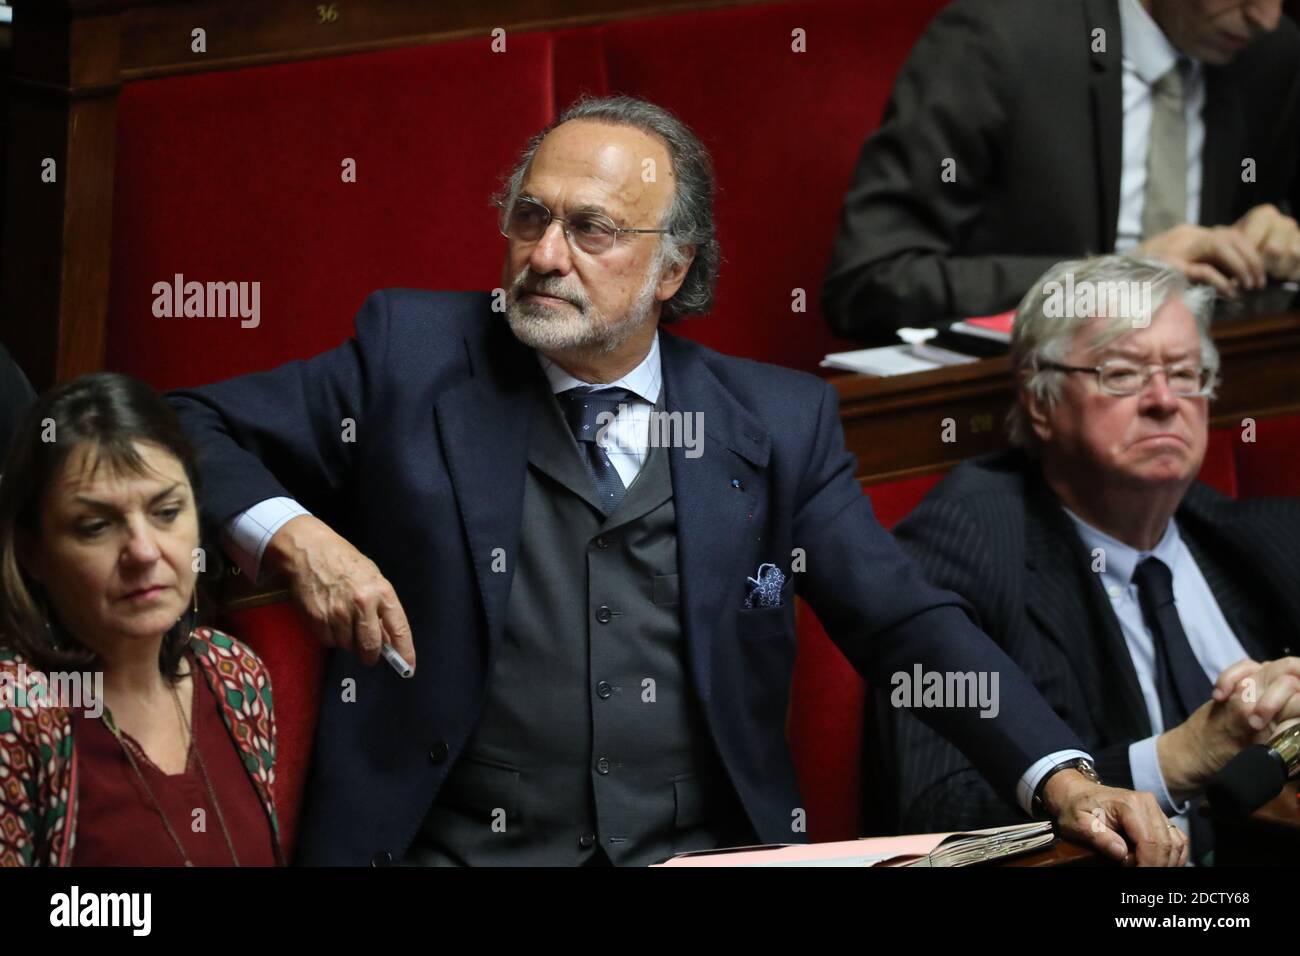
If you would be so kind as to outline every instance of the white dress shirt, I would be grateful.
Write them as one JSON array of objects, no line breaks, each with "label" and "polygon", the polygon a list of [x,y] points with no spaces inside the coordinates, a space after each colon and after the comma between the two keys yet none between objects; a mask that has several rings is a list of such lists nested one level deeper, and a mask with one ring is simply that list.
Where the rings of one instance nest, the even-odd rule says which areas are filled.
[{"label": "white dress shirt", "polygon": [[[645,462],[649,450],[650,416],[663,388],[658,333],[647,355],[636,367],[614,382],[599,384],[596,389],[623,388],[634,394],[627,406],[621,406],[603,438],[603,446],[625,487],[629,488]],[[574,377],[538,351],[538,357],[553,392],[557,394],[572,388],[592,385]]]},{"label": "white dress shirt", "polygon": [[[1123,107],[1122,162],[1115,253],[1128,252],[1141,241],[1141,220],[1146,190],[1148,149],[1152,114],[1153,87],[1157,80],[1171,69],[1181,56],[1138,0],[1119,0],[1122,39],[1122,93]],[[1184,107],[1187,123],[1187,202],[1186,223],[1198,223],[1203,175],[1202,154],[1205,137],[1205,126],[1202,114],[1205,98],[1205,78],[1203,65],[1188,57],[1189,68],[1184,72]]]}]

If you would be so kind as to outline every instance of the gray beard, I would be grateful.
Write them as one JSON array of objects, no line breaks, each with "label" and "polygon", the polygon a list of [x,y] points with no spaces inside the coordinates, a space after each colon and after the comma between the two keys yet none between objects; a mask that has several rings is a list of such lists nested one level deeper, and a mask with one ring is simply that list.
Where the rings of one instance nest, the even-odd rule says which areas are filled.
[{"label": "gray beard", "polygon": [[654,304],[654,292],[658,278],[658,268],[651,270],[646,283],[624,316],[616,321],[607,323],[603,314],[586,302],[561,314],[541,306],[530,306],[519,301],[525,271],[514,282],[506,314],[512,332],[521,343],[540,351],[555,351],[585,349],[608,353],[618,350],[646,322]]}]

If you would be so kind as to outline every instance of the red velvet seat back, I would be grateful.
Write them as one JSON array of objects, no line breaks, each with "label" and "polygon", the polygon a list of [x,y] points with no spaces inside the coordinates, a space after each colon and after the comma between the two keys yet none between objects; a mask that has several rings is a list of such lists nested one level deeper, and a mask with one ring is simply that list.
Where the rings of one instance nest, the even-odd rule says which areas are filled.
[{"label": "red velvet seat back", "polygon": [[[131,83],[120,93],[108,365],[163,387],[197,384],[313,355],[347,339],[364,296],[378,288],[490,289],[499,285],[503,246],[489,198],[528,137],[552,118],[551,39],[546,33],[510,35],[506,54],[493,54],[486,39]],[[236,318],[158,318],[153,315],[154,282],[171,282],[177,272],[190,281],[260,281],[260,326],[244,329]],[[344,159],[356,162],[356,182],[343,182]]]},{"label": "red velvet seat back", "polygon": [[230,613],[226,628],[251,647],[267,666],[271,676],[274,709],[277,723],[277,746],[274,793],[282,842],[287,856],[292,857],[317,723],[325,650],[310,634],[304,617],[293,603],[281,601]]},{"label": "red velvet seat back", "polygon": [[[814,842],[852,839],[862,834],[862,773],[863,735],[866,722],[865,684],[827,635],[809,606],[800,600],[797,613],[798,646],[792,688],[787,733],[807,812],[809,838]],[[864,489],[881,524],[889,530],[908,513],[943,476],[939,473],[871,486]]]},{"label": "red velvet seat back", "polygon": [[1248,426],[1225,430],[1233,439],[1238,481],[1242,497],[1278,496],[1300,496],[1300,415],[1273,419],[1263,419],[1255,422],[1254,433],[1250,433]]},{"label": "red velvet seat back", "polygon": [[1230,497],[1238,497],[1238,471],[1234,448],[1235,434],[1232,429],[1214,429],[1209,432],[1205,458],[1198,474],[1198,480],[1207,484]]}]

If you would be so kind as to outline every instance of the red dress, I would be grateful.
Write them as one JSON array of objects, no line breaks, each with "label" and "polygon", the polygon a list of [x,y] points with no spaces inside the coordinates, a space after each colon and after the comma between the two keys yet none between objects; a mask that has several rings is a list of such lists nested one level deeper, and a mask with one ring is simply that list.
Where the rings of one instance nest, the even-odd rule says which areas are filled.
[{"label": "red dress", "polygon": [[[193,691],[192,744],[186,771],[168,776],[155,766],[125,731],[123,737],[174,831],[195,866],[233,866],[233,860],[194,752],[200,750],[241,866],[274,866],[275,861],[270,822],[201,669],[191,661]],[[158,811],[102,718],[87,718],[78,711],[74,717],[74,736],[77,752],[79,783],[76,838],[72,866],[181,866],[185,862],[158,815]],[[206,832],[195,832],[195,809],[204,810]]]}]

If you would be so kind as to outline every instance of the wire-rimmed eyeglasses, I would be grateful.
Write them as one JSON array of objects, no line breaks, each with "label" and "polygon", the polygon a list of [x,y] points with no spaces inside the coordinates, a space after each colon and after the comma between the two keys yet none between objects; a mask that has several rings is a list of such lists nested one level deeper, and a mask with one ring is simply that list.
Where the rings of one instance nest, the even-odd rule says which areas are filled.
[{"label": "wire-rimmed eyeglasses", "polygon": [[599,255],[608,251],[621,234],[666,234],[669,229],[628,228],[619,226],[607,216],[594,212],[577,212],[565,218],[557,217],[540,201],[522,196],[508,206],[498,203],[501,212],[499,227],[503,236],[516,242],[535,242],[541,239],[551,222],[560,222],[566,237],[571,244],[589,255]]}]

